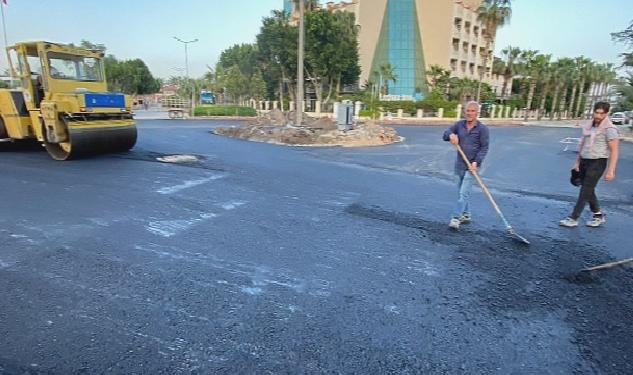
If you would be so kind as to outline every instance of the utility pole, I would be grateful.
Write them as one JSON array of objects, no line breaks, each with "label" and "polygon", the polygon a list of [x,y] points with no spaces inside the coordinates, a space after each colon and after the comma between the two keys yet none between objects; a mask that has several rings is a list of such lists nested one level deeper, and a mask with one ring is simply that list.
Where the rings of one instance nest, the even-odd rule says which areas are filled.
[{"label": "utility pole", "polygon": [[302,121],[304,94],[304,49],[305,27],[304,23],[305,7],[305,0],[299,0],[299,29],[298,52],[297,77],[297,91],[296,110],[295,108],[296,116],[295,125],[301,127]]},{"label": "utility pole", "polygon": [[[190,80],[189,76],[188,57],[188,44],[198,42],[197,38],[192,40],[186,41],[174,36],[173,38],[178,41],[184,44],[185,52],[185,64],[186,78],[188,84]],[[192,118],[194,114],[195,96],[195,86],[192,82],[191,87],[191,104],[190,115]]]}]

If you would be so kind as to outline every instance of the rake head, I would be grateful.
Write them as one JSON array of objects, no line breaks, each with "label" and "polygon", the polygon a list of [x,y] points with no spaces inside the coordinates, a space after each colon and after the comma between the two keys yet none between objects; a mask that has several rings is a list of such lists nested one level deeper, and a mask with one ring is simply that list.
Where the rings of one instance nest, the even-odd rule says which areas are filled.
[{"label": "rake head", "polygon": [[508,227],[507,230],[507,232],[508,236],[515,240],[527,245],[531,244],[530,243],[526,238],[518,234],[512,227]]}]

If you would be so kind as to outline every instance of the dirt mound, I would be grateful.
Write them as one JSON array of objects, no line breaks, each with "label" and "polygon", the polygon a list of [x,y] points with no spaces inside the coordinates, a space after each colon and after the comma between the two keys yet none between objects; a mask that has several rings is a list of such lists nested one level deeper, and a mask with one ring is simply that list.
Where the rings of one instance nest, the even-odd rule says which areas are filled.
[{"label": "dirt mound", "polygon": [[350,129],[340,130],[335,121],[329,118],[322,118],[316,119],[304,115],[305,123],[299,127],[291,125],[294,118],[294,112],[290,112],[284,116],[280,111],[272,111],[266,115],[239,127],[220,127],[215,129],[213,133],[254,141],[291,145],[314,146],[342,146],[355,147],[385,145],[398,142],[403,140],[393,128],[382,126],[373,121],[358,123]]}]

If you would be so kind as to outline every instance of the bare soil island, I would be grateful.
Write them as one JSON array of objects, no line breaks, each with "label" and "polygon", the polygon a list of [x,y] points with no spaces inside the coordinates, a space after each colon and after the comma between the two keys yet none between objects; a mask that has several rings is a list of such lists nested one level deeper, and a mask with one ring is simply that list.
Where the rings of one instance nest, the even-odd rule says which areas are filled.
[{"label": "bare soil island", "polygon": [[301,127],[293,125],[294,112],[284,113],[278,110],[273,110],[263,116],[249,122],[243,126],[225,127],[219,127],[212,131],[216,134],[234,137],[253,141],[296,146],[332,146],[355,147],[378,146],[400,142],[404,140],[393,128],[380,125],[373,121],[359,122],[350,130],[339,130],[335,121],[329,118],[323,118],[317,119],[304,116],[304,123]]}]

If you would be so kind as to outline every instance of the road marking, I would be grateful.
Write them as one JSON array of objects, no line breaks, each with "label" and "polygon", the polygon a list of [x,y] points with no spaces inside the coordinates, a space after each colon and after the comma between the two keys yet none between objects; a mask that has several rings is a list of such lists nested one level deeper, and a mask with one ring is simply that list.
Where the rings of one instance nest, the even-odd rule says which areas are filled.
[{"label": "road marking", "polygon": [[146,226],[146,230],[157,235],[168,238],[188,229],[198,223],[217,217],[218,215],[211,213],[204,213],[197,218],[189,219],[152,221]]},{"label": "road marking", "polygon": [[263,293],[263,291],[261,288],[255,287],[246,287],[244,286],[239,289],[242,291],[242,292],[250,295],[259,295]]},{"label": "road marking", "polygon": [[167,195],[169,194],[173,194],[182,190],[197,186],[215,180],[220,179],[225,177],[222,175],[214,175],[207,178],[196,180],[190,180],[178,185],[166,187],[156,190],[158,193]]},{"label": "road marking", "polygon": [[249,202],[239,201],[233,201],[231,202],[226,202],[221,204],[221,207],[225,210],[233,210],[238,207],[244,205],[248,203]]}]

